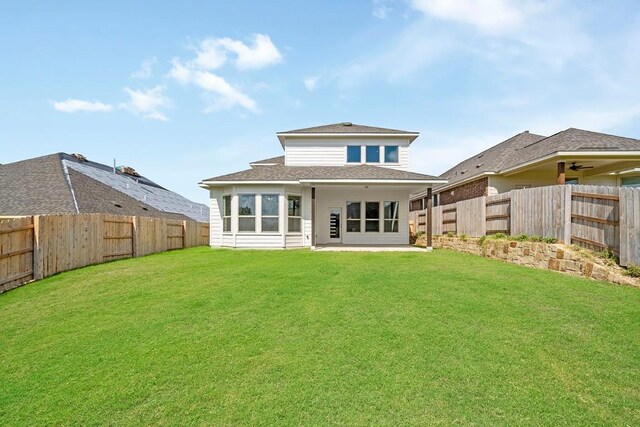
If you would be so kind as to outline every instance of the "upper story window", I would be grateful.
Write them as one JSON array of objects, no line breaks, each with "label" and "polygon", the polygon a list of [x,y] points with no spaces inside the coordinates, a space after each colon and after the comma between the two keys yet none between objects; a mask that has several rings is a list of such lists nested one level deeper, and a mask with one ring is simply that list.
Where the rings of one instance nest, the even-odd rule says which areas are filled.
[{"label": "upper story window", "polygon": [[378,146],[366,146],[366,162],[369,163],[379,163],[380,161],[380,147]]},{"label": "upper story window", "polygon": [[347,163],[361,163],[361,147],[359,146],[347,146]]},{"label": "upper story window", "polygon": [[384,154],[385,152],[384,159],[385,163],[398,163],[399,161],[399,147],[397,146],[385,146],[384,149]]}]

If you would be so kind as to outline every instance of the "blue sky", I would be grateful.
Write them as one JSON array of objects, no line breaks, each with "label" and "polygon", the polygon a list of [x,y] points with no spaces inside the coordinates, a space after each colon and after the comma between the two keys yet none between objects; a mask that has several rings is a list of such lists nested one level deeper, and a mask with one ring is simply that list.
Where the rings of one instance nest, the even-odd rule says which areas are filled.
[{"label": "blue sky", "polygon": [[249,161],[282,154],[274,132],[343,121],[422,132],[412,149],[412,170],[437,175],[464,158],[524,130],[547,135],[572,126],[640,138],[640,3],[636,0],[609,2],[553,0],[441,0],[260,2],[238,1],[4,2],[0,19],[0,164],[59,151],[80,153],[98,162],[130,165],[153,180],[194,200],[205,202],[208,196],[196,183],[204,178],[247,168]]}]

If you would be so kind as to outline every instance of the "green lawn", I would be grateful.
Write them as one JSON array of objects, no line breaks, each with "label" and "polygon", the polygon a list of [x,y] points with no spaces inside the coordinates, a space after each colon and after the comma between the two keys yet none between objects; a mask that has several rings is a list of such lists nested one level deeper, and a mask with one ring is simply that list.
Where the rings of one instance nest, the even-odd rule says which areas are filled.
[{"label": "green lawn", "polygon": [[0,423],[7,425],[350,425],[508,425],[640,425],[640,289],[616,286],[510,265],[466,254],[437,250],[431,253],[315,253],[307,251],[238,251],[197,248],[89,267],[59,275],[0,295]]}]

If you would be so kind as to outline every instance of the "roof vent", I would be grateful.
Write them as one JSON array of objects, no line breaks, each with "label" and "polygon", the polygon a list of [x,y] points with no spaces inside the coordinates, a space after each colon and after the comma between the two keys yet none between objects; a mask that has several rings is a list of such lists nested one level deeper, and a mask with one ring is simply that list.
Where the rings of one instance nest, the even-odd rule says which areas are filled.
[{"label": "roof vent", "polygon": [[352,123],[350,122],[343,122],[342,125],[345,126],[352,126]]},{"label": "roof vent", "polygon": [[133,168],[128,166],[118,166],[117,169],[119,172],[132,176],[138,177],[142,176]]},{"label": "roof vent", "polygon": [[87,160],[87,158],[83,155],[79,153],[72,153],[74,154],[70,155],[79,161],[82,162],[86,162]]}]

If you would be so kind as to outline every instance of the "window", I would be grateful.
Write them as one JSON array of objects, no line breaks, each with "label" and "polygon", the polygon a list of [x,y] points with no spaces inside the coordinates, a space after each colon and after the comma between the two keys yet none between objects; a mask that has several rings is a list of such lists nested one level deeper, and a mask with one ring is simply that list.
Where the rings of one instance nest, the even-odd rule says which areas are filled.
[{"label": "window", "polygon": [[379,163],[380,161],[380,147],[378,146],[366,146],[366,162],[369,163]]},{"label": "window", "polygon": [[577,185],[579,184],[578,179],[579,178],[566,178],[565,183],[567,185]]},{"label": "window", "polygon": [[238,230],[241,232],[255,232],[255,217],[256,213],[255,208],[255,201],[256,195],[242,194],[239,197],[238,215],[239,217]]},{"label": "window", "polygon": [[398,163],[399,161],[399,147],[397,146],[385,146],[385,163]]},{"label": "window", "polygon": [[223,232],[231,232],[231,195],[224,195],[223,198]]},{"label": "window", "polygon": [[288,232],[301,232],[301,196],[294,196],[290,195],[288,198]]},{"label": "window", "polygon": [[346,205],[347,218],[346,225],[346,232],[361,232],[361,202],[347,202]]},{"label": "window", "polygon": [[626,187],[640,187],[640,177],[625,177],[621,179],[621,186]]},{"label": "window", "polygon": [[261,197],[262,204],[261,211],[261,218],[262,232],[279,232],[279,194],[263,194]]},{"label": "window", "polygon": [[347,146],[347,163],[360,163],[361,161],[361,147],[359,146]]},{"label": "window", "polygon": [[384,201],[384,232],[398,232],[399,216],[399,201]]},{"label": "window", "polygon": [[365,202],[365,232],[380,232],[380,202]]}]

